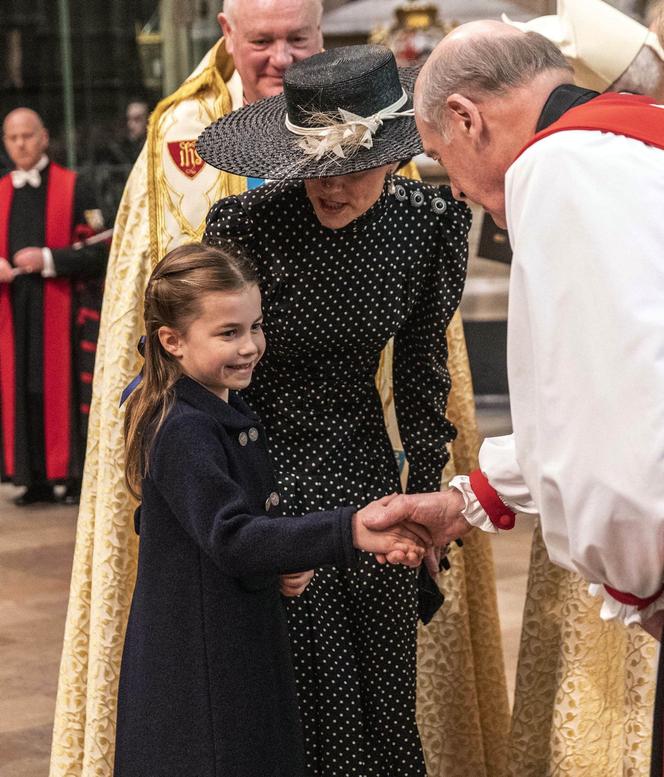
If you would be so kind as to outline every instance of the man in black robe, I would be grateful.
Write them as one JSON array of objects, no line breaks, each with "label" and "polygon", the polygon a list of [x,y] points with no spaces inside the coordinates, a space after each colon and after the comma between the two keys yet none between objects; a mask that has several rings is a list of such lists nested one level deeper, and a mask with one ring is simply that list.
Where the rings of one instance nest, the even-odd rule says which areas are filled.
[{"label": "man in black robe", "polygon": [[76,502],[79,494],[100,306],[101,278],[105,270],[108,248],[104,243],[74,248],[74,244],[89,238],[102,227],[100,211],[76,174],[51,162],[46,154],[50,137],[38,113],[22,107],[9,113],[3,124],[3,139],[7,153],[16,169],[0,179],[0,468],[1,479],[26,487],[16,501],[20,505],[54,500],[53,485],[66,483],[65,501]]}]

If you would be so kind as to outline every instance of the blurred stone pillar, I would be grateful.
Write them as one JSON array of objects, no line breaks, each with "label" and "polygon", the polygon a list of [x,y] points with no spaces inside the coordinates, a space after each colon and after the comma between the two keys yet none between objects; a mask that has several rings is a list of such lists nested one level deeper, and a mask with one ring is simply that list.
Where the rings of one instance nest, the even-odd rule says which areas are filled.
[{"label": "blurred stone pillar", "polygon": [[161,32],[162,38],[163,84],[164,94],[170,94],[180,85],[192,70],[192,59],[190,30],[195,14],[195,0],[161,0]]},{"label": "blurred stone pillar", "polygon": [[193,65],[195,67],[219,38],[221,34],[221,30],[216,18],[222,6],[221,0],[196,0],[194,9],[195,13],[191,25],[191,38]]}]

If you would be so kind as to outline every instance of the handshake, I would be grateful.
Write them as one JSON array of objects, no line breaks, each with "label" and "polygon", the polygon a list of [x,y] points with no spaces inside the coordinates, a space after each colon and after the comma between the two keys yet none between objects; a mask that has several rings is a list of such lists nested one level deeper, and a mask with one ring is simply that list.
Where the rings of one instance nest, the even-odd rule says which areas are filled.
[{"label": "handshake", "polygon": [[[353,517],[353,544],[358,549],[375,554],[379,563],[400,564],[415,568],[424,562],[433,576],[438,572],[437,550],[469,532],[471,527],[461,513],[465,505],[462,494],[454,488],[446,491],[409,495],[395,494],[378,499],[358,511]],[[296,574],[281,576],[281,592],[286,596],[297,596],[305,589],[314,572],[304,572]]]}]

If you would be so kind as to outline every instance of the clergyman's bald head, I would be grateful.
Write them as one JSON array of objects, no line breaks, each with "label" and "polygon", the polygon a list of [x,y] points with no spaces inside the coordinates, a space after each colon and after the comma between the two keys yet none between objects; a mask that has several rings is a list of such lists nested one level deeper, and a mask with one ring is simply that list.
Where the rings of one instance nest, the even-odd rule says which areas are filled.
[{"label": "clergyman's bald head", "polygon": [[37,112],[29,108],[24,107],[20,107],[13,110],[7,114],[3,122],[3,134],[6,130],[6,127],[10,124],[17,122],[33,124],[37,129],[44,129],[44,124],[42,118]]},{"label": "clergyman's bald head", "polygon": [[39,114],[30,109],[22,107],[10,112],[3,121],[3,141],[8,154],[15,166],[20,169],[30,169],[35,166],[48,147],[49,139],[48,133]]},{"label": "clergyman's bald head", "polygon": [[482,21],[462,25],[440,42],[423,68],[416,83],[414,106],[416,122],[426,153],[445,167],[454,196],[458,199],[476,202],[488,211],[499,226],[505,226],[505,174],[520,150],[534,134],[538,118],[551,92],[561,84],[573,82],[573,71],[558,48],[546,38],[536,33],[522,31],[496,21]]},{"label": "clergyman's bald head", "polygon": [[445,128],[445,105],[449,96],[458,92],[473,99],[491,96],[499,96],[514,88],[524,86],[545,71],[560,71],[562,80],[573,81],[573,70],[557,47],[546,38],[536,33],[521,31],[501,22],[488,20],[467,23],[457,28],[438,45],[423,68],[417,80],[415,103],[416,110],[424,120],[441,129]]}]

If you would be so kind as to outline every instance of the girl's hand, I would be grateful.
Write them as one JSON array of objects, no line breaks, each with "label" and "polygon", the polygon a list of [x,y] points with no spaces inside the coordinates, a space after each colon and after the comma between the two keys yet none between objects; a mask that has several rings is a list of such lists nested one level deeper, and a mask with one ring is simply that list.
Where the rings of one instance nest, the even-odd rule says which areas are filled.
[{"label": "girl's hand", "polygon": [[312,570],[301,573],[287,574],[280,576],[280,590],[282,595],[288,597],[296,597],[302,594],[313,577],[315,571]]},{"label": "girl's hand", "polygon": [[427,531],[424,527],[406,522],[394,526],[384,531],[375,531],[365,527],[363,520],[368,514],[374,514],[378,511],[384,510],[385,506],[379,500],[357,512],[353,517],[353,541],[356,548],[376,555],[379,562],[401,563],[415,568],[420,565],[426,551],[431,545],[431,539]]}]

